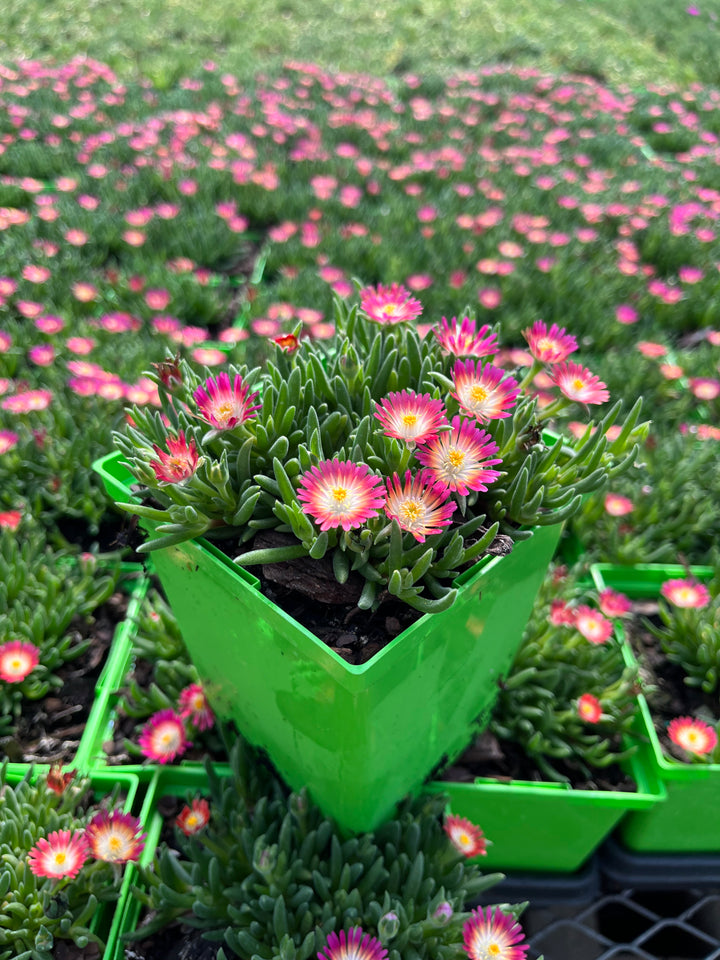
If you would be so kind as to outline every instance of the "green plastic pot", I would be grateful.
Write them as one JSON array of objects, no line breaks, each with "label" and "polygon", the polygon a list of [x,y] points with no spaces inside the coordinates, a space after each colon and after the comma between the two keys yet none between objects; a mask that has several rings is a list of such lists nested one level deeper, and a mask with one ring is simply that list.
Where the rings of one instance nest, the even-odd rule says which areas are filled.
[{"label": "green plastic pot", "polygon": [[637,784],[636,792],[574,789],[566,784],[547,782],[513,781],[479,778],[470,783],[435,781],[430,786],[430,791],[447,793],[449,800],[449,813],[464,817],[480,827],[491,844],[478,862],[490,870],[569,873],[579,870],[602,842],[614,829],[628,811],[651,809],[664,798],[665,791],[648,758],[648,747],[641,747],[620,766]]},{"label": "green plastic pot", "polygon": [[[636,733],[648,744],[648,757],[667,792],[667,800],[653,809],[629,815],[620,826],[620,838],[625,846],[638,852],[697,853],[720,853],[720,821],[717,815],[717,803],[720,796],[720,764],[683,763],[665,755],[656,732],[650,708],[645,696],[640,694]],[[653,599],[659,597],[661,584],[669,579],[687,577],[687,568],[677,565],[646,565],[628,568],[599,564],[590,568],[598,589],[610,587],[634,598]],[[690,572],[696,579],[706,581],[713,576],[713,568],[705,566],[690,567]],[[628,664],[636,665],[636,659],[629,643],[625,640],[624,655]]]},{"label": "green plastic pot", "polygon": [[[153,552],[153,563],[214,710],[222,719],[232,720],[251,744],[264,749],[293,790],[307,786],[318,806],[348,831],[370,831],[389,816],[406,793],[418,790],[435,767],[460,753],[486,719],[495,701],[499,680],[507,675],[520,643],[527,619],[560,536],[560,525],[539,527],[532,538],[518,543],[508,557],[485,558],[457,579],[458,601],[445,613],[423,616],[364,665],[350,665],[261,593],[258,580],[202,538]],[[117,452],[94,464],[114,500],[130,502],[132,477]]]},{"label": "green plastic pot", "polygon": [[[123,928],[124,919],[129,903],[132,903],[131,888],[136,867],[134,863],[128,863],[125,868],[117,900],[113,902],[101,903],[90,925],[90,929],[105,942],[105,949],[102,960],[123,960],[124,952],[118,938]],[[132,813],[139,799],[139,782],[137,777],[120,771],[94,772],[90,777],[94,798],[98,801],[119,788],[125,795],[123,813]],[[17,784],[27,775],[30,765],[9,763],[6,767],[7,783]],[[46,775],[49,770],[49,765],[33,765],[31,777]],[[142,824],[146,822],[141,812],[140,817]]]}]

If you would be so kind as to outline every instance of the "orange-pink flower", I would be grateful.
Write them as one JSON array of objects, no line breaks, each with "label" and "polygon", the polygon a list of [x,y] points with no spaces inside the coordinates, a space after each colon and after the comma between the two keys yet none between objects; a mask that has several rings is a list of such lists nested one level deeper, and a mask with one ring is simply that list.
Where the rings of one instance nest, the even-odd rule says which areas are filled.
[{"label": "orange-pink flower", "polygon": [[502,461],[491,456],[499,451],[497,445],[487,432],[479,429],[471,422],[455,416],[452,421],[450,431],[444,431],[417,450],[416,459],[426,467],[431,477],[447,490],[465,495],[469,494],[470,490],[483,491],[500,476],[500,471],[491,468]]},{"label": "orange-pink flower", "polygon": [[179,694],[178,703],[180,716],[184,719],[189,719],[192,725],[201,731],[211,729],[215,722],[215,717],[206,697],[205,693],[201,684],[195,683],[184,688]]},{"label": "orange-pink flower", "polygon": [[612,622],[605,617],[602,613],[586,605],[579,605],[575,611],[575,625],[577,629],[585,639],[594,644],[601,644],[606,643],[613,631]]},{"label": "orange-pink flower", "polygon": [[192,800],[191,806],[185,805],[176,819],[175,822],[178,827],[187,837],[196,834],[206,826],[210,818],[210,807],[207,800],[200,798],[196,798]]},{"label": "orange-pink flower", "polygon": [[634,504],[629,498],[615,493],[607,493],[604,500],[604,507],[606,512],[611,516],[618,517],[626,515],[630,513],[634,510]]},{"label": "orange-pink flower", "polygon": [[559,363],[552,371],[550,375],[554,384],[558,386],[564,396],[572,401],[585,404],[601,404],[607,401],[610,396],[605,384],[588,370],[580,365],[570,361],[566,363]]},{"label": "orange-pink flower", "polygon": [[428,394],[417,394],[411,390],[391,393],[384,399],[376,403],[375,417],[379,420],[387,436],[403,440],[409,444],[424,443],[436,437],[441,427],[448,424],[443,401],[433,398]]},{"label": "orange-pink flower", "polygon": [[578,715],[584,720],[591,723],[598,723],[602,714],[602,708],[598,699],[591,694],[587,693],[579,697],[577,707]]},{"label": "orange-pink flower", "polygon": [[92,856],[96,859],[112,863],[123,863],[137,860],[144,847],[145,834],[142,833],[140,821],[132,815],[115,810],[109,811],[104,810],[94,816],[86,828],[85,835]]},{"label": "orange-pink flower", "polygon": [[41,838],[30,851],[28,855],[29,868],[35,876],[55,879],[76,877],[88,856],[89,850],[87,839],[83,833],[72,833],[69,829],[50,832],[46,838]]},{"label": "orange-pink flower", "polygon": [[153,447],[160,460],[151,460],[149,464],[153,470],[158,481],[165,483],[177,483],[187,479],[195,474],[199,460],[194,439],[187,442],[184,431],[180,431],[177,438],[167,437],[168,452],[161,450],[155,443]]},{"label": "orange-pink flower", "polygon": [[622,617],[629,613],[632,607],[630,599],[625,595],[610,588],[607,588],[599,592],[598,601],[600,609],[605,616],[610,617]]},{"label": "orange-pink flower", "polygon": [[456,508],[455,502],[448,499],[448,494],[444,485],[435,481],[429,470],[422,470],[413,478],[410,471],[406,472],[403,484],[396,473],[386,481],[387,491],[385,510],[388,517],[397,521],[401,528],[409,532],[420,542],[425,542],[426,536],[441,532],[442,528],[450,524],[452,514]]},{"label": "orange-pink flower", "polygon": [[484,855],[487,853],[486,840],[481,829],[466,818],[450,814],[445,819],[443,826],[445,831],[456,850],[468,858]]},{"label": "orange-pink flower", "polygon": [[302,475],[297,496],[305,512],[311,515],[320,525],[321,532],[341,526],[345,531],[358,527],[378,514],[385,501],[382,489],[382,480],[370,472],[369,467],[365,464],[334,459],[321,462]]},{"label": "orange-pink flower", "polygon": [[717,732],[708,724],[690,717],[680,717],[672,720],[668,725],[667,732],[671,742],[687,752],[697,755],[702,755],[710,753],[714,750],[717,744]]},{"label": "orange-pink flower", "polygon": [[670,603],[679,608],[702,608],[710,604],[710,595],[707,586],[692,579],[671,579],[662,584],[660,592]]},{"label": "orange-pink flower", "polygon": [[454,392],[452,394],[465,412],[482,422],[509,417],[511,413],[510,408],[514,406],[520,393],[520,388],[515,380],[507,376],[504,370],[489,363],[483,366],[482,362],[470,360],[456,362],[453,371]]}]

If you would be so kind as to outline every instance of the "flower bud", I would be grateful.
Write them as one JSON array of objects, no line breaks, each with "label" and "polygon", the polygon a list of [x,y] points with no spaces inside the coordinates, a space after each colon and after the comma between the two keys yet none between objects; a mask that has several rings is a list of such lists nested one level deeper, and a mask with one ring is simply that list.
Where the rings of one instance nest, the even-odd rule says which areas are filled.
[{"label": "flower bud", "polygon": [[400,922],[398,915],[395,912],[391,911],[382,916],[378,924],[378,931],[381,941],[385,942],[396,936],[399,930]]},{"label": "flower bud", "polygon": [[453,915],[453,909],[450,903],[446,901],[443,901],[437,906],[432,915],[433,921],[439,926],[445,926],[451,919]]}]

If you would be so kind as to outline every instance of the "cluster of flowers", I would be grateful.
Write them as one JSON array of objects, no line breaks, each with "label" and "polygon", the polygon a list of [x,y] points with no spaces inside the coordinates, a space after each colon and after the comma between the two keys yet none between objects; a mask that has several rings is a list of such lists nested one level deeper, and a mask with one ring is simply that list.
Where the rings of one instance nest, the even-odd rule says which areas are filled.
[{"label": "cluster of flowers", "polygon": [[144,726],[139,739],[140,750],[147,759],[162,764],[169,763],[182,756],[192,744],[188,731],[188,724],[196,730],[202,732],[210,729],[214,726],[215,718],[201,685],[194,682],[182,690],[178,698],[177,711],[170,708],[161,710],[152,715]]},{"label": "cluster of flowers", "polygon": [[[109,811],[104,809],[94,815],[84,830],[73,831],[68,829],[53,831],[38,841],[28,854],[29,868],[34,875],[55,880],[75,878],[89,858],[118,865],[137,860],[144,848],[145,835],[142,831],[138,818],[115,809]],[[61,795],[74,778],[75,771],[63,774],[58,768],[51,768],[47,780],[48,788]]]}]

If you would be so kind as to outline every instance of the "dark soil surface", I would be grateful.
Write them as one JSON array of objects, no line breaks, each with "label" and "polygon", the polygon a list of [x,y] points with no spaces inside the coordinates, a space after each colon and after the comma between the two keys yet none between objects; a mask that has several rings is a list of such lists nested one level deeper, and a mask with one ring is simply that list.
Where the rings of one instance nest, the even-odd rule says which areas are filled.
[{"label": "dark soil surface", "polygon": [[[547,782],[547,778],[517,744],[499,740],[491,733],[487,731],[479,735],[454,764],[443,772],[439,779],[451,782],[471,782],[480,777],[496,779],[503,782],[514,780],[537,782]],[[637,790],[637,785],[616,765],[594,771],[592,778],[588,779],[584,773],[571,765],[553,760],[553,767],[568,780],[573,789],[602,790],[633,792]]]},{"label": "dark soil surface", "polygon": [[222,945],[226,956],[230,960],[237,956],[228,946],[206,941],[197,930],[180,923],[175,923],[144,940],[126,944],[125,949],[124,960],[215,960]]},{"label": "dark soil surface", "polygon": [[63,682],[63,686],[40,701],[25,700],[13,733],[0,739],[0,759],[7,757],[11,762],[68,764],[73,762],[94,701],[96,683],[106,659],[117,625],[124,619],[128,603],[128,595],[118,590],[105,604],[96,610],[90,623],[79,619],[71,624],[70,630],[78,641],[90,638],[92,642],[86,651],[76,659],[64,664],[57,672]]}]

